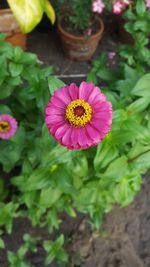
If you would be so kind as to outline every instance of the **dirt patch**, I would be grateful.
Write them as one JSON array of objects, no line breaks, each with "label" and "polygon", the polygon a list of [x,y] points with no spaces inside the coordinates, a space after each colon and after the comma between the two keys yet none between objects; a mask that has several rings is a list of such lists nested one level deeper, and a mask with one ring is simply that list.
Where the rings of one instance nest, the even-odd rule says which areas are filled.
[{"label": "dirt patch", "polygon": [[[113,211],[106,216],[103,226],[104,231],[100,233],[94,233],[92,234],[87,223],[87,220],[83,220],[78,229],[72,236],[71,246],[72,258],[72,263],[68,264],[67,267],[75,266],[94,267],[149,267],[150,265],[150,205],[150,171],[146,176],[144,180],[143,186],[141,191],[133,204],[125,208],[115,207]],[[80,256],[80,265],[75,265],[77,255]]]}]

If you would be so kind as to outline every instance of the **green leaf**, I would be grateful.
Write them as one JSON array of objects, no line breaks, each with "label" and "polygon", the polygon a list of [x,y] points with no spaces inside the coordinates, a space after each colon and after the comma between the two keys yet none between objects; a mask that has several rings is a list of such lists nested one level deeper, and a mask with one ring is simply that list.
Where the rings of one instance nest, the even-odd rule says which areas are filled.
[{"label": "green leaf", "polygon": [[1,226],[5,226],[6,230],[9,234],[12,232],[13,220],[15,216],[16,218],[16,211],[18,207],[18,204],[11,202],[10,202],[6,204],[5,204],[1,202],[0,205],[0,224]]},{"label": "green leaf", "polygon": [[92,71],[88,73],[87,78],[87,82],[94,82],[92,83],[97,84],[98,80],[97,81],[97,76],[95,72]]},{"label": "green leaf", "polygon": [[21,57],[19,61],[20,64],[26,64],[24,65],[29,64],[33,64],[37,63],[37,55],[32,53],[26,52],[24,52]]},{"label": "green leaf", "polygon": [[125,156],[121,156],[123,157],[118,158],[111,162],[109,166],[106,170],[103,175],[104,177],[113,179],[117,180],[121,178],[127,173],[128,173],[129,170],[128,169],[127,158]]},{"label": "green leaf", "polygon": [[141,97],[147,98],[147,101],[148,99],[150,103],[150,74],[146,74],[141,78],[140,79],[132,90],[132,95],[143,96]]},{"label": "green leaf", "polygon": [[9,66],[9,70],[12,76],[15,77],[21,74],[21,73],[23,69],[23,65],[14,63],[12,62],[10,62]]},{"label": "green leaf", "polygon": [[5,83],[1,85],[0,88],[0,99],[4,99],[11,95],[12,91],[13,93],[14,87],[13,86]]},{"label": "green leaf", "polygon": [[146,5],[144,1],[142,0],[137,0],[136,3],[136,11],[139,16],[143,16],[146,10]]},{"label": "green leaf", "polygon": [[46,263],[47,265],[51,263],[54,259],[55,258],[61,262],[62,260],[62,262],[66,262],[68,259],[68,257],[62,246],[63,246],[64,242],[64,235],[62,234],[54,241],[44,241],[43,246],[47,253],[48,254],[45,261],[45,265]]},{"label": "green leaf", "polygon": [[72,218],[76,218],[77,215],[75,211],[71,205],[67,205],[65,208],[65,210],[69,216],[74,217]]},{"label": "green leaf", "polygon": [[12,113],[10,109],[7,105],[0,104],[0,114],[11,114]]},{"label": "green leaf", "polygon": [[5,248],[5,244],[2,238],[0,238],[0,249],[4,249]]},{"label": "green leaf", "polygon": [[61,192],[58,188],[54,188],[48,187],[50,188],[46,188],[42,189],[40,196],[40,204],[45,207],[48,208],[50,208],[60,197],[62,193]]},{"label": "green leaf", "polygon": [[48,82],[50,94],[53,95],[54,91],[55,91],[61,88],[61,87],[65,86],[65,83],[60,80],[57,78],[53,76],[49,76],[51,77],[48,77]]},{"label": "green leaf", "polygon": [[149,30],[149,22],[143,19],[143,20],[136,21],[133,26],[134,30],[137,31],[139,30],[144,32],[148,32]]},{"label": "green leaf", "polygon": [[[23,175],[21,180],[20,177],[13,177],[12,182],[13,184],[18,186],[21,191],[29,191],[41,189],[50,185],[51,183],[50,176],[51,178],[51,172],[45,168],[40,168],[40,167],[32,171],[32,173],[28,176],[30,177],[23,177]],[[19,180],[20,178],[20,182]]]},{"label": "green leaf", "polygon": [[19,63],[21,59],[23,54],[24,54],[23,49],[22,51],[21,47],[15,46],[13,49],[13,54],[12,59],[14,63]]},{"label": "green leaf", "polygon": [[119,152],[116,146],[112,145],[109,141],[109,140],[104,141],[98,145],[96,155],[94,159],[94,167],[97,172],[101,171],[101,169],[105,168],[109,163],[117,157]]},{"label": "green leaf", "polygon": [[142,181],[141,176],[138,174],[131,173],[130,175],[126,176],[123,177],[118,183],[115,187],[114,190],[114,195],[115,201],[119,204],[124,207],[125,206],[132,202],[136,193],[140,190],[141,185]]},{"label": "green leaf", "polygon": [[102,68],[98,70],[97,75],[99,77],[104,80],[108,81],[112,81],[115,80],[115,74],[117,73],[111,70],[106,68],[107,67],[102,67]]},{"label": "green leaf", "polygon": [[135,158],[136,160],[136,157],[139,157],[137,156],[148,151],[149,149],[150,151],[150,143],[149,146],[146,146],[138,142],[136,143],[135,144],[130,150],[128,154],[129,161],[130,160]]},{"label": "green leaf", "polygon": [[141,155],[137,156],[138,157],[134,159],[131,163],[132,168],[134,169],[134,168],[139,170],[140,173],[145,173],[150,167],[150,151],[145,152],[141,153]]},{"label": "green leaf", "polygon": [[128,111],[130,115],[132,114],[141,112],[145,110],[150,103],[150,100],[147,98],[142,97],[135,101],[127,107],[127,113]]}]

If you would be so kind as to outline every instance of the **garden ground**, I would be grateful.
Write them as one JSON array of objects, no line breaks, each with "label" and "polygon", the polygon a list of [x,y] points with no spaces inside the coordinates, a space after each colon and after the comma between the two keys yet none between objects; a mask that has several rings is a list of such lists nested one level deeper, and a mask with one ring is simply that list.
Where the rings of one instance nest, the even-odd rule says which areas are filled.
[{"label": "garden ground", "polygon": [[[134,203],[125,208],[114,207],[113,211],[105,217],[100,235],[96,233],[91,233],[89,222],[87,217],[80,215],[75,219],[71,219],[63,214],[62,217],[63,222],[62,226],[62,230],[68,239],[67,249],[69,250],[71,257],[66,267],[73,267],[77,266],[88,267],[150,267],[150,194],[150,171],[144,178],[141,192],[137,196]],[[35,31],[29,35],[28,44],[27,48],[38,55],[39,60],[54,67],[54,72],[63,80],[67,83],[74,82],[78,83],[82,80],[86,79],[86,75],[90,67],[90,62],[84,62],[80,63],[70,61],[64,57],[57,37],[54,32],[45,32]],[[33,229],[28,221],[21,219],[15,221],[13,233],[11,236],[6,235],[4,238],[8,250],[16,250],[21,243],[21,238],[23,234],[28,232],[32,235],[42,235],[45,239],[49,238],[46,229]],[[95,59],[99,56],[101,51],[110,51],[114,50],[118,41],[115,35],[109,32],[109,38],[105,35],[102,42],[100,44],[94,57]],[[43,265],[45,255],[39,244],[39,252],[28,256],[34,267],[43,267]],[[5,251],[1,251],[0,254],[0,267],[7,267]],[[52,267],[58,266],[55,263],[50,265]]]}]

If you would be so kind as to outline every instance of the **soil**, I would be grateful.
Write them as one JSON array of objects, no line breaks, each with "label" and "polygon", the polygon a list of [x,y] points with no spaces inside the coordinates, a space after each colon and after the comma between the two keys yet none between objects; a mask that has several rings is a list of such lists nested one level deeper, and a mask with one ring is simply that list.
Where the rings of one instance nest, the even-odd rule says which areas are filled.
[{"label": "soil", "polygon": [[[88,267],[150,267],[150,198],[150,172],[148,172],[144,179],[142,190],[136,198],[133,204],[125,208],[115,207],[111,213],[106,216],[104,222],[103,226],[104,232],[99,234],[95,233],[92,234],[87,225],[87,220],[83,218],[83,220],[76,232],[73,233],[71,240],[71,251],[75,253],[75,252],[79,251],[79,255],[81,255],[81,266]],[[68,265],[67,267],[75,266],[75,258],[73,258],[73,263]]]},{"label": "soil", "polygon": [[[69,218],[65,214],[61,215],[63,222],[61,230],[68,239],[67,249],[71,255],[69,262],[65,267],[150,267],[150,171],[144,178],[141,192],[137,196],[134,202],[126,208],[122,208],[115,206],[111,213],[105,216],[103,226],[99,233],[91,231],[88,217],[80,214],[76,219]],[[40,61],[53,66],[55,74],[67,83],[73,82],[80,83],[80,81],[85,79],[87,73],[90,68],[90,62],[85,62],[77,63],[65,58],[61,49],[58,38],[53,29],[48,32],[44,32],[36,31],[30,34],[28,38],[28,50],[37,54]],[[12,235],[4,235],[7,250],[16,251],[22,242],[22,235],[25,233],[29,233],[34,236],[43,236],[43,239],[49,239],[50,237],[45,229],[32,228],[29,221],[24,219],[20,219],[15,221]],[[102,51],[114,51],[118,43],[118,38],[114,33],[108,35],[106,33],[95,54],[93,59],[98,57]],[[34,267],[44,267],[44,262],[45,254],[39,243],[38,249],[38,253],[31,254],[27,255]],[[6,258],[6,250],[0,250],[0,267],[9,267]],[[48,267],[59,267],[55,262]]]}]

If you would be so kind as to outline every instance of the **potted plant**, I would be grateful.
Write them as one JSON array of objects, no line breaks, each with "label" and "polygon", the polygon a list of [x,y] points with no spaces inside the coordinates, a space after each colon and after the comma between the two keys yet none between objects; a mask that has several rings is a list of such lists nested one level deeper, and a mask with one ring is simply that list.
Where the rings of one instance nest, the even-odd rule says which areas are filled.
[{"label": "potted plant", "polygon": [[102,19],[98,16],[96,16],[96,12],[93,9],[92,0],[75,1],[75,0],[68,1],[64,0],[55,0],[55,6],[58,22],[58,33],[62,42],[63,48],[66,56],[73,60],[82,61],[90,59],[95,51],[98,43],[102,37],[104,29],[104,25]]}]

